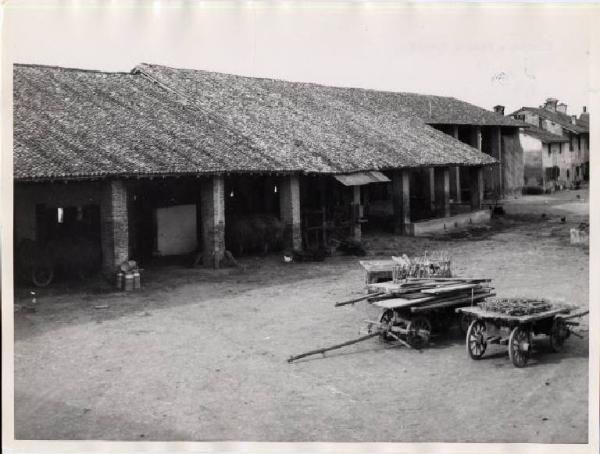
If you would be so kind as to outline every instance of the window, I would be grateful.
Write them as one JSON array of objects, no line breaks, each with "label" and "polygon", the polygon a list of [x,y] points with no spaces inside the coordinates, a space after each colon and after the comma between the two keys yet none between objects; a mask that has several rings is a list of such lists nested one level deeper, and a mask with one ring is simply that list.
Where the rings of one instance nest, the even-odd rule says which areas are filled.
[{"label": "window", "polygon": [[581,137],[582,136],[578,135],[578,149],[581,150]]},{"label": "window", "polygon": [[552,144],[550,143],[548,143],[548,155],[551,156],[552,150]]},{"label": "window", "polygon": [[570,172],[568,168],[566,171],[566,176],[568,180],[570,177]]},{"label": "window", "polygon": [[64,222],[64,212],[63,208],[59,207],[58,209],[57,207],[57,221],[60,225],[61,224]]}]

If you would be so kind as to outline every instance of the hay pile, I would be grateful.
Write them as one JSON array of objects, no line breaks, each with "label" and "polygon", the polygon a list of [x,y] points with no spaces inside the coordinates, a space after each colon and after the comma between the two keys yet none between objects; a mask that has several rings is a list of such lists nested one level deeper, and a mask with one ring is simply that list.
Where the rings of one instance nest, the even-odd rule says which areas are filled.
[{"label": "hay pile", "polygon": [[276,216],[267,214],[255,214],[253,215],[233,217],[226,227],[226,241],[228,249],[232,251],[234,255],[241,256],[248,253],[254,253],[267,254],[281,249],[283,245],[283,237],[284,225]]}]

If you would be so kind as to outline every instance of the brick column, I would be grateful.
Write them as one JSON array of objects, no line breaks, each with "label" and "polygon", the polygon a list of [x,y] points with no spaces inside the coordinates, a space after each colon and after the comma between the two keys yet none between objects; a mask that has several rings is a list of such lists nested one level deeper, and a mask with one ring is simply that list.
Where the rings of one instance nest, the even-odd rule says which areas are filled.
[{"label": "brick column", "polygon": [[104,273],[111,276],[117,269],[120,264],[129,259],[129,225],[128,206],[127,187],[122,180],[110,180],[103,183],[100,206],[101,228],[102,268]]},{"label": "brick column", "polygon": [[450,217],[450,211],[449,197],[450,193],[450,170],[447,166],[443,168],[437,168],[435,172],[435,190],[438,210],[437,211],[438,216],[443,217]]},{"label": "brick column", "polygon": [[297,251],[302,250],[301,218],[300,211],[300,188],[299,177],[296,175],[282,177],[280,193],[280,218],[284,225],[284,247],[290,249]]},{"label": "brick column", "polygon": [[202,230],[203,260],[203,266],[210,268],[219,268],[225,252],[225,191],[224,178],[221,176],[215,176],[203,180],[201,184],[201,190],[200,213]]},{"label": "brick column", "polygon": [[410,170],[395,170],[392,175],[392,191],[393,205],[394,227],[394,234],[406,235],[410,233],[409,229],[409,225],[411,221],[410,214]]},{"label": "brick column", "polygon": [[481,209],[483,198],[483,167],[469,167],[470,175],[470,188],[471,198],[470,202],[472,211]]},{"label": "brick column", "polygon": [[[460,175],[460,167],[456,166],[451,168],[450,173],[450,179],[451,191],[450,195],[455,201],[460,203],[462,200],[461,188]],[[457,140],[459,140],[459,129],[456,124],[453,128],[453,137]]]}]

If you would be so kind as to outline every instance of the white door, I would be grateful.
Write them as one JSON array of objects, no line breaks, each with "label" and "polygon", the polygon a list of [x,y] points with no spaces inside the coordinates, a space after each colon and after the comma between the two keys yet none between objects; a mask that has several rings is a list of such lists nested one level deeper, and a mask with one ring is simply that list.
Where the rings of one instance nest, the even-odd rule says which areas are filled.
[{"label": "white door", "polygon": [[196,205],[178,205],[164,208],[159,208],[156,210],[157,230],[157,254],[161,256],[174,255],[181,255],[188,254],[196,250],[197,246]]}]

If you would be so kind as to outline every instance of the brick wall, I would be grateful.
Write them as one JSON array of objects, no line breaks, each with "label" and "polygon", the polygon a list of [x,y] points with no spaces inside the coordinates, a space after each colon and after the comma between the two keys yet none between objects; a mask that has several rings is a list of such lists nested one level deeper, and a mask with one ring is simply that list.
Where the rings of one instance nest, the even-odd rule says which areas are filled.
[{"label": "brick wall", "polygon": [[523,149],[520,142],[518,132],[506,133],[502,135],[502,158],[503,170],[502,174],[503,178],[503,193],[504,197],[512,197],[521,195],[524,182],[524,168]]},{"label": "brick wall", "polygon": [[225,189],[224,178],[220,176],[216,176],[210,178],[204,179],[201,184],[201,199],[200,203],[202,230],[203,260],[204,267],[218,268],[223,258],[225,250]]},{"label": "brick wall", "polygon": [[127,190],[126,184],[120,180],[112,180],[104,182],[102,190],[100,207],[101,227],[101,238],[103,261],[103,271],[108,274],[115,272],[118,266],[124,261],[129,259],[129,224]]}]

